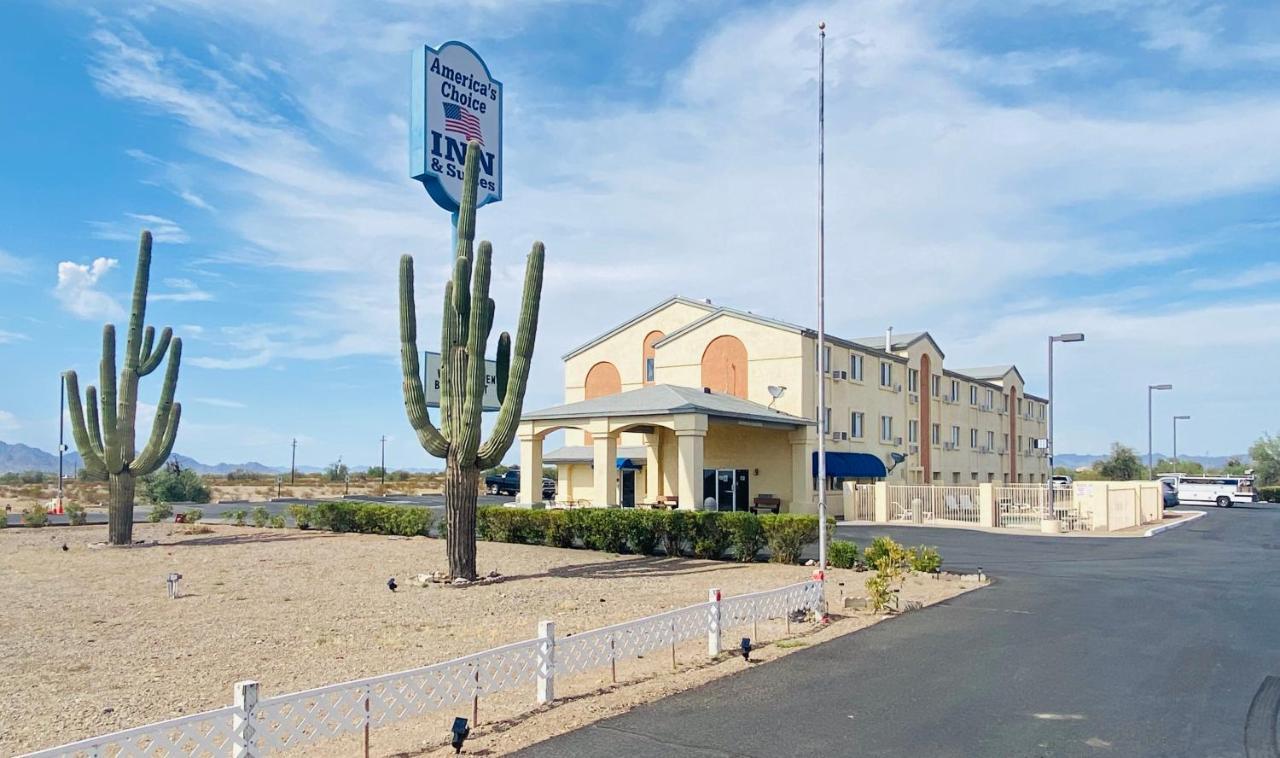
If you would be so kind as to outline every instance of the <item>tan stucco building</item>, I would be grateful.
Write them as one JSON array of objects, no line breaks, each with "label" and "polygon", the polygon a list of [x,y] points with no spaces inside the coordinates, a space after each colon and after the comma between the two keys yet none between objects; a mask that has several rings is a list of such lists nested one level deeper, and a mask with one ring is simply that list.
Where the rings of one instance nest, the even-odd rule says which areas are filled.
[{"label": "tan stucco building", "polygon": [[[814,330],[705,301],[673,297],[564,355],[566,405],[525,414],[520,429],[521,465],[528,472],[553,463],[558,468],[558,500],[588,501],[601,505],[640,503],[678,498],[680,507],[744,508],[763,495],[779,499],[785,512],[813,512],[816,508],[817,339]],[[886,477],[897,482],[947,484],[1044,482],[1048,476],[1047,458],[1037,442],[1046,436],[1046,400],[1026,393],[1022,376],[1013,365],[960,369],[946,368],[943,350],[927,332],[893,334],[848,339],[827,335],[824,360],[827,401],[829,500],[839,514],[841,480]],[[565,447],[543,454],[545,436],[565,429]],[[539,499],[533,491],[521,494],[521,503]]]}]

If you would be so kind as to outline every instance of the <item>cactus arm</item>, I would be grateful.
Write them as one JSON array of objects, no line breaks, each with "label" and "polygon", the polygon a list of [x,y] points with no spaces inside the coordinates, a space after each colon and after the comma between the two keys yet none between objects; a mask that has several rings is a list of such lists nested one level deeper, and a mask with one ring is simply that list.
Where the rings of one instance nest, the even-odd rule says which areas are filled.
[{"label": "cactus arm", "polygon": [[117,406],[116,365],[115,355],[116,349],[115,329],[113,325],[106,324],[103,331],[102,358],[100,364],[100,396],[104,450],[104,463],[109,473],[119,473],[124,469],[118,432]]},{"label": "cactus arm", "polygon": [[485,364],[484,355],[487,336],[484,325],[492,320],[488,310],[492,302],[488,296],[491,274],[492,248],[488,242],[482,242],[475,259],[472,280],[471,310],[467,333],[465,373],[461,387],[464,389],[462,415],[466,422],[460,430],[461,436],[455,440],[459,446],[459,455],[463,460],[470,461],[474,459],[480,444],[480,421],[485,390]]},{"label": "cactus arm", "polygon": [[140,240],[138,257],[124,360],[125,367],[137,371],[142,353],[142,336],[145,317],[152,249],[152,234],[148,231],[143,231]]},{"label": "cactus arm", "polygon": [[[85,468],[94,474],[103,475],[108,473],[104,460],[92,444],[92,438],[86,427],[85,415],[80,396],[76,371],[68,371],[63,375],[66,385],[69,413],[73,438],[80,453]],[[90,387],[89,402],[93,402],[95,394]],[[95,413],[91,418],[97,418]]]},{"label": "cactus arm", "polygon": [[85,412],[89,435],[89,441],[93,451],[100,459],[104,456],[104,451],[98,413],[98,400],[97,391],[94,386],[90,385],[85,390]]},{"label": "cactus arm", "polygon": [[121,385],[119,389],[119,403],[117,437],[123,468],[127,468],[136,455],[136,442],[137,398],[139,378],[136,369],[126,365],[121,374]]},{"label": "cactus arm", "polygon": [[400,261],[400,328],[404,402],[409,420],[425,450],[432,455],[443,458],[449,454],[449,443],[431,423],[427,409],[416,342],[417,331],[413,265],[412,256],[404,255]]},{"label": "cactus arm", "polygon": [[142,344],[139,353],[139,365],[145,364],[154,344],[155,332],[154,327],[150,326],[145,326],[143,333]]},{"label": "cactus arm", "polygon": [[152,337],[154,333],[154,327],[147,326],[143,352],[138,372],[139,376],[146,376],[155,371],[163,360],[172,340],[173,333],[171,327],[166,327],[162,330],[159,340],[152,350]]},{"label": "cactus arm", "polygon": [[444,310],[441,321],[441,340],[440,344],[441,368],[437,380],[440,386],[439,401],[440,430],[446,434],[450,426],[450,401],[452,397],[451,388],[447,387],[448,372],[444,370],[443,363],[445,356],[452,355],[452,349],[457,340],[457,321],[453,314],[452,307],[452,280],[445,281],[444,294]]},{"label": "cactus arm", "polygon": [[478,458],[478,465],[482,468],[488,468],[499,463],[512,443],[519,420],[530,370],[535,341],[544,267],[545,249],[541,242],[535,242],[528,258],[519,325],[514,346],[508,387],[489,440],[481,447]]},{"label": "cactus arm", "polygon": [[496,388],[499,405],[504,401],[507,391],[510,362],[511,340],[509,333],[505,331],[499,335],[496,352]]},{"label": "cactus arm", "polygon": [[174,403],[170,412],[162,435],[153,432],[153,437],[144,451],[130,466],[130,470],[136,475],[144,475],[155,471],[171,456],[176,439],[176,435],[181,415],[181,403]]},{"label": "cactus arm", "polygon": [[479,159],[482,149],[477,141],[469,140],[464,160],[463,183],[463,194],[457,215],[457,244],[455,257],[463,257],[470,258],[475,234],[476,205],[478,184]]},{"label": "cactus arm", "polygon": [[133,474],[140,475],[149,474],[161,465],[167,456],[156,458],[158,450],[163,448],[163,441],[167,434],[172,410],[175,406],[174,397],[179,373],[182,348],[181,339],[174,339],[172,343],[172,347],[161,390],[161,394],[156,410],[151,433],[145,448],[139,456],[131,462],[130,469]]}]

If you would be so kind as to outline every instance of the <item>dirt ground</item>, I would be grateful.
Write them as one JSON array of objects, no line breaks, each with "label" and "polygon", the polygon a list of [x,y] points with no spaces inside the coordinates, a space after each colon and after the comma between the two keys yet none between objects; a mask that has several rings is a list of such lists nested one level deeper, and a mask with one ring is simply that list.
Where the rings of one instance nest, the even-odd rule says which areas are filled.
[{"label": "dirt ground", "polygon": [[[807,580],[811,567],[622,556],[531,546],[479,543],[480,572],[501,571],[501,580],[465,588],[411,586],[409,576],[445,567],[443,541],[219,526],[202,535],[182,535],[173,524],[136,525],[135,536],[156,544],[125,549],[90,547],[105,539],[105,526],[0,530],[0,596],[6,600],[0,635],[0,754],[39,748],[229,704],[236,680],[257,679],[264,697],[416,667],[534,636],[539,619],[554,619],[561,636],[703,601],[712,586],[729,596]],[[607,669],[557,681],[557,705],[535,710],[532,692],[513,691],[482,699],[468,751],[506,752],[744,667],[740,657],[707,662],[704,640],[679,645],[675,672],[668,654],[619,662],[615,686]],[[454,715],[473,715],[467,708],[438,712],[373,731],[372,746],[375,755],[447,754],[448,725]],[[789,631],[801,638],[778,644],[788,633],[783,621],[767,622],[741,632],[767,644],[753,656],[762,661],[881,619],[852,611],[828,627],[794,623]],[[972,579],[912,576],[902,590],[902,600],[930,604],[978,586]],[[828,583],[828,600],[838,614],[844,594],[860,595],[868,573],[833,570]],[[173,570],[182,574],[179,600],[166,598],[165,576]],[[318,754],[348,753],[355,745],[342,740],[315,746]],[[392,575],[402,586],[393,594],[385,585]]]}]

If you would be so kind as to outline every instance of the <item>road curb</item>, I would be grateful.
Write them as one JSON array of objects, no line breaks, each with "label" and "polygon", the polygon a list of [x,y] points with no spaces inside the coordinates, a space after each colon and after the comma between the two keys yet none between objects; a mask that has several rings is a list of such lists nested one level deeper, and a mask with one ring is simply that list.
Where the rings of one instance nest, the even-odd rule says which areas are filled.
[{"label": "road curb", "polygon": [[1187,517],[1172,523],[1159,526],[1149,529],[1144,533],[1143,537],[1151,537],[1166,531],[1185,525],[1205,516],[1207,512],[1203,511],[1188,511],[1180,513],[1188,513]]}]

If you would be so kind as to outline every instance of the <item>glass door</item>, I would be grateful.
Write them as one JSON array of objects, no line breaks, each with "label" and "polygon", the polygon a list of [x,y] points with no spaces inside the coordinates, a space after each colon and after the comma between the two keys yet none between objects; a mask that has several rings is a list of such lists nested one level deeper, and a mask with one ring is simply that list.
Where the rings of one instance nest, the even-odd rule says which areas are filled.
[{"label": "glass door", "polygon": [[745,469],[704,469],[704,509],[722,511],[745,511],[749,509],[749,471]]}]

